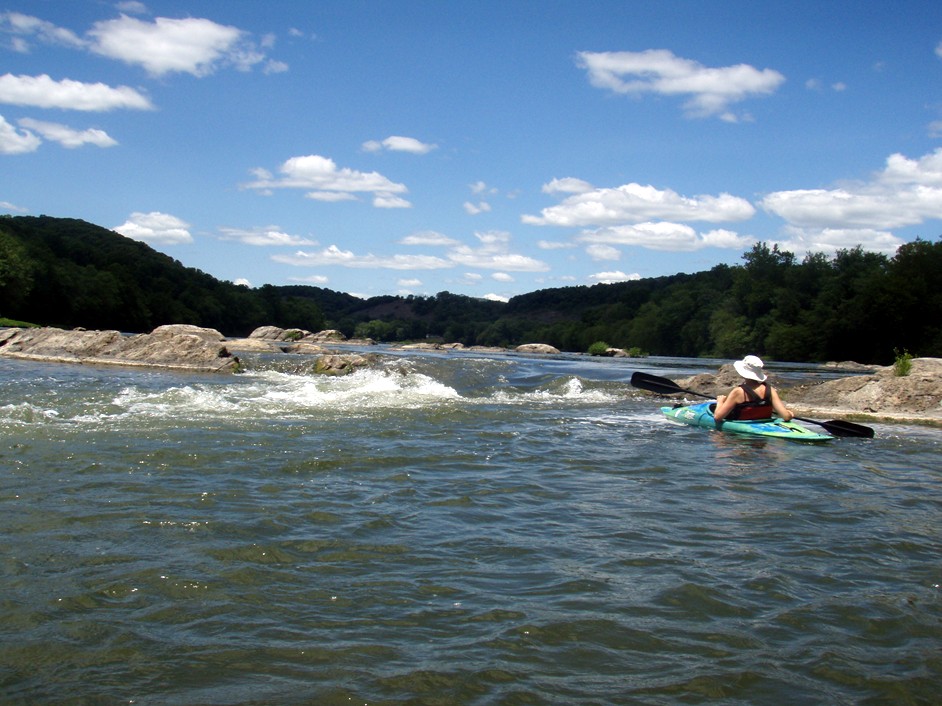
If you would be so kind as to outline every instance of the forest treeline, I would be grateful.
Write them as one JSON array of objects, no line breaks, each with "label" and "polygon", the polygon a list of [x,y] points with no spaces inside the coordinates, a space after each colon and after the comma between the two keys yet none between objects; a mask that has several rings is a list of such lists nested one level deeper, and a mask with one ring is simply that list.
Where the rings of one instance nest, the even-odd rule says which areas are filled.
[{"label": "forest treeline", "polygon": [[585,351],[599,340],[619,348],[637,348],[655,355],[734,358],[750,353],[782,361],[854,360],[864,363],[890,363],[898,351],[942,358],[942,242],[919,240],[902,245],[893,258],[852,247],[833,256],[812,253],[799,260],[794,254],[760,243],[744,254],[740,266],[719,265],[707,271],[611,284],[545,289],[498,302],[442,292],[433,296],[381,296],[366,300],[315,286],[266,286],[251,288],[219,280],[156,251],[147,245],[83,221],[58,217],[0,217],[0,317],[44,325],[141,332],[169,323],[188,323],[216,328],[228,336],[244,336],[262,324],[315,331],[335,327],[351,337],[368,337],[382,342],[434,338],[471,345],[509,346],[529,342],[547,343],[567,351]]}]

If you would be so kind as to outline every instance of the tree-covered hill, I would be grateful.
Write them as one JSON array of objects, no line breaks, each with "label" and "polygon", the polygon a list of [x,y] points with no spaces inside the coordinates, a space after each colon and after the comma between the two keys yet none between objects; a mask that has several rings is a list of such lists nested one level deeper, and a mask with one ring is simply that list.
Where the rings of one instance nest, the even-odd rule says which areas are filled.
[{"label": "tree-covered hill", "polygon": [[661,355],[738,357],[751,352],[774,359],[798,361],[851,360],[867,363],[889,363],[897,350],[923,356],[942,356],[942,243],[919,240],[903,245],[892,258],[855,248],[841,251],[833,258],[814,253],[799,261],[794,254],[760,243],[744,254],[742,266],[719,265],[706,272],[652,278],[614,284],[547,289],[521,295],[503,303],[442,292],[432,296],[381,296],[365,300],[319,287],[267,285],[254,289],[226,282],[184,265],[141,243],[81,220],[44,217],[0,217],[0,316],[47,325],[143,331],[168,323],[189,323],[217,328],[227,335],[242,336],[262,324],[309,329],[336,328],[351,336],[397,341],[435,337],[460,343],[505,346],[528,342],[547,342],[564,350],[584,351],[596,341]]},{"label": "tree-covered hill", "polygon": [[222,281],[196,269],[188,267],[142,243],[81,220],[45,217],[0,217],[0,316],[47,325],[143,332],[168,323],[187,323],[216,328],[228,335],[245,335],[259,325],[295,326],[317,331],[324,325],[323,313],[314,300],[266,287],[256,290]]}]

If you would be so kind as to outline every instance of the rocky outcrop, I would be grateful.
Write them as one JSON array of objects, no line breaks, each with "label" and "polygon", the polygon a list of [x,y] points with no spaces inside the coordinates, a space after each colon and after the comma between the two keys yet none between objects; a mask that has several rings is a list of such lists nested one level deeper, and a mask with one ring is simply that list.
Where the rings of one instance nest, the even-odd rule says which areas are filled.
[{"label": "rocky outcrop", "polygon": [[[268,340],[265,336],[284,337],[285,330],[269,327],[259,335],[236,341],[227,341],[218,330],[187,325],[160,326],[149,334],[125,335],[117,331],[66,330],[54,328],[0,329],[0,356],[30,360],[98,365],[113,365],[157,368],[204,372],[236,372],[242,369],[242,362],[230,353],[230,343],[235,350],[258,352],[292,352],[315,357],[308,372],[330,375],[343,375],[373,364],[376,356],[330,353],[310,337],[290,344]],[[289,331],[287,341],[293,338]],[[329,333],[324,339],[332,339]]]},{"label": "rocky outcrop", "polygon": [[561,352],[558,349],[548,344],[534,343],[518,345],[514,350],[519,353],[548,354],[557,354]]},{"label": "rocky outcrop", "polygon": [[70,331],[54,328],[8,329],[0,331],[0,355],[12,358],[58,362],[164,368],[208,372],[234,372],[240,369],[239,359],[231,354],[225,344],[223,335],[216,330],[186,325],[169,325],[159,327],[150,333],[128,336],[116,331]]},{"label": "rocky outcrop", "polygon": [[905,376],[897,376],[892,366],[880,368],[873,374],[847,377],[813,385],[797,386],[786,391],[786,401],[791,406],[812,407],[818,410],[852,410],[870,415],[891,417],[908,416],[918,419],[933,419],[942,421],[942,358],[917,358],[912,360],[911,372]]}]

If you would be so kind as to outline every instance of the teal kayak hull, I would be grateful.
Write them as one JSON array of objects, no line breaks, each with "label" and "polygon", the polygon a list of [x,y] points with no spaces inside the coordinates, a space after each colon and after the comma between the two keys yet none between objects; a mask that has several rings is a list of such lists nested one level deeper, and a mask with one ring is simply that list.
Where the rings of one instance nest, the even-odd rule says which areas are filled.
[{"label": "teal kayak hull", "polygon": [[786,422],[780,419],[761,421],[723,421],[718,426],[710,409],[711,401],[694,405],[671,407],[662,407],[661,412],[670,420],[694,426],[737,434],[785,439],[806,442],[817,442],[828,441],[836,437],[830,435],[813,432],[795,422]]}]

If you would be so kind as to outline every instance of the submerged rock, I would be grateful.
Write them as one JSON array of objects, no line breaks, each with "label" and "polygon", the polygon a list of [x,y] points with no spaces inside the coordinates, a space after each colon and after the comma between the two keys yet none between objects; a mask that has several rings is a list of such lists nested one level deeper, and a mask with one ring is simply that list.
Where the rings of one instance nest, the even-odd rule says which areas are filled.
[{"label": "submerged rock", "polygon": [[317,374],[334,375],[346,375],[358,369],[371,366],[375,359],[373,355],[365,356],[357,354],[326,354],[318,357],[315,362],[312,372]]}]

